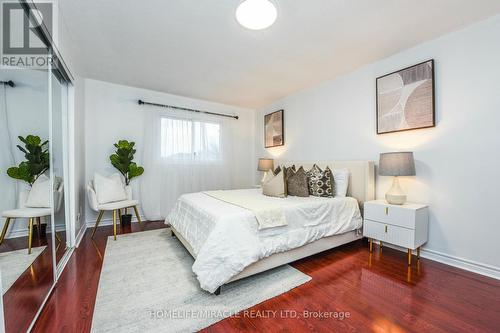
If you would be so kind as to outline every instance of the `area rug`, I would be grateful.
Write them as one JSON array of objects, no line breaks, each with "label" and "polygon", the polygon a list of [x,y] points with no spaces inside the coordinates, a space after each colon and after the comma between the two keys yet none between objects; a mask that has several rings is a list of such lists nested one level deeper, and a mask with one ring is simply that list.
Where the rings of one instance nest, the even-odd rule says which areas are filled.
[{"label": "area rug", "polygon": [[92,324],[92,332],[194,332],[199,330],[230,316],[239,316],[238,312],[288,291],[312,279],[291,266],[287,265],[223,286],[220,296],[213,295],[200,289],[198,282],[191,269],[194,260],[177,239],[172,237],[168,228],[119,236],[116,242],[112,237],[108,238],[98,289]]},{"label": "area rug", "polygon": [[2,283],[2,295],[6,293],[7,291],[21,275],[34,261],[45,249],[47,247],[45,246],[31,248],[33,253],[29,254],[27,248],[19,250],[1,253],[0,254],[0,264]]}]

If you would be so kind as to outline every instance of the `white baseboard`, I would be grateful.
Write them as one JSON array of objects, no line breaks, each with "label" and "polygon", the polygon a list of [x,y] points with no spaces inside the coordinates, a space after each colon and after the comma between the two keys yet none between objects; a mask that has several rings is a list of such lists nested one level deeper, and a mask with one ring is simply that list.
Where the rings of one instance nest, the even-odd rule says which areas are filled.
[{"label": "white baseboard", "polygon": [[[500,268],[491,265],[485,264],[470,260],[450,255],[437,251],[429,249],[421,248],[421,257],[462,269],[496,279],[500,280]],[[383,245],[390,248],[398,250],[402,252],[407,252],[407,249],[392,244],[384,243]]]},{"label": "white baseboard", "polygon": [[[108,226],[113,224],[113,220],[110,216],[109,218],[102,218],[99,224],[99,226]],[[95,225],[96,221],[94,220],[87,220],[86,223],[87,228],[93,228]],[[134,214],[131,221],[133,223],[137,223],[138,221]],[[141,217],[140,215],[141,221],[145,221],[145,217],[141,215]],[[119,220],[117,220],[117,223],[119,223]]]},{"label": "white baseboard", "polygon": [[[23,237],[27,237],[28,235],[28,227],[25,227],[27,228],[13,230],[9,231],[6,236],[6,239],[16,238]],[[66,231],[65,230],[65,226],[63,225],[56,225],[56,232]],[[51,232],[51,227],[50,229],[48,224],[47,227],[46,232],[49,233]]]}]

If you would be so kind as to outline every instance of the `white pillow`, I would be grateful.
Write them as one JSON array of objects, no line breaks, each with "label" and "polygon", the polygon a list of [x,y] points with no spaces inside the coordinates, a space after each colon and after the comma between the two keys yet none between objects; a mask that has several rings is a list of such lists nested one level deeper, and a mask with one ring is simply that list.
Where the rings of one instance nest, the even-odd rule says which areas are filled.
[{"label": "white pillow", "polygon": [[284,172],[282,168],[279,173],[275,175],[271,172],[271,175],[267,176],[262,186],[263,194],[269,196],[278,197],[282,198],[286,197],[285,191]]},{"label": "white pillow", "polygon": [[25,206],[32,208],[50,208],[50,196],[52,195],[50,178],[42,174],[37,179],[33,184],[28,196]]},{"label": "white pillow", "polygon": [[127,196],[123,182],[122,182],[120,174],[116,173],[111,175],[108,177],[102,175],[98,173],[94,173],[94,189],[96,193],[98,203],[102,204],[119,201],[126,200]]},{"label": "white pillow", "polygon": [[349,175],[350,173],[348,169],[340,169],[338,170],[332,170],[333,174],[335,186],[335,196],[342,197],[346,197],[349,183]]}]

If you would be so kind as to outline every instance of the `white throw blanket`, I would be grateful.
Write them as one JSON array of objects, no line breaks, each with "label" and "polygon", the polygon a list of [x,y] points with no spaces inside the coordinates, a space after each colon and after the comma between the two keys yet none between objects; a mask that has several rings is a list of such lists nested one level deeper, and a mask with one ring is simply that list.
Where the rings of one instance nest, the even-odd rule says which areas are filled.
[{"label": "white throw blanket", "polygon": [[204,191],[205,194],[217,199],[252,211],[255,215],[259,226],[259,230],[287,225],[284,211],[284,207],[286,204],[285,200],[273,201],[269,201],[265,196],[257,196],[251,192],[235,190],[219,190],[217,191]]}]

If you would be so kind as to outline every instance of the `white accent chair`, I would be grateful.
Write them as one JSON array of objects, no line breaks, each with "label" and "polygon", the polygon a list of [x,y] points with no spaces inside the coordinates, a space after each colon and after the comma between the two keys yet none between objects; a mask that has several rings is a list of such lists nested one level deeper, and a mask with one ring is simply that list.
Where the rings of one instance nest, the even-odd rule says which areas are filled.
[{"label": "white accent chair", "polygon": [[93,238],[104,213],[107,211],[112,211],[113,217],[113,226],[114,240],[116,240],[117,222],[117,213],[121,220],[121,210],[125,208],[125,212],[129,208],[133,208],[137,219],[140,224],[142,223],[137,207],[139,203],[138,201],[132,199],[132,190],[130,186],[125,187],[127,195],[127,199],[125,200],[107,203],[103,204],[99,204],[97,200],[97,196],[94,187],[94,182],[90,181],[87,185],[87,193],[90,207],[96,212],[98,212],[98,216],[92,233],[92,238]]},{"label": "white accent chair", "polygon": [[[0,237],[0,245],[2,244],[7,232],[11,220],[19,219],[21,218],[28,219],[28,254],[31,254],[33,233],[33,222],[37,223],[38,236],[40,240],[41,220],[42,217],[50,217],[52,212],[52,208],[36,208],[26,207],[29,191],[23,191],[19,193],[18,203],[19,201],[19,208],[2,212],[2,217],[7,219],[3,227]],[[56,189],[54,197],[55,205],[55,211],[59,210],[61,206],[63,195],[63,184],[62,180],[56,185]],[[59,237],[57,233],[55,237]]]}]

